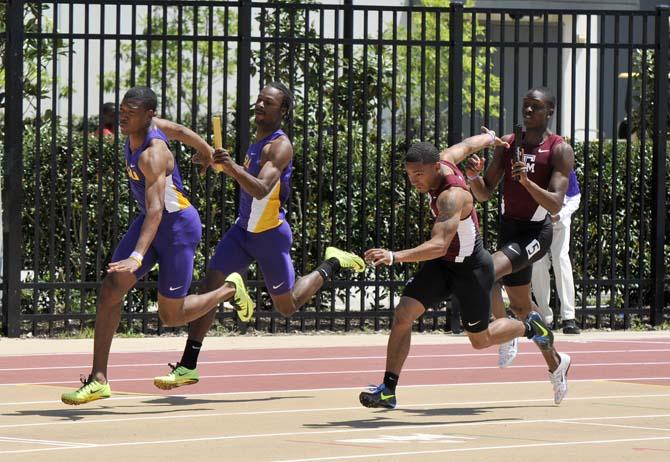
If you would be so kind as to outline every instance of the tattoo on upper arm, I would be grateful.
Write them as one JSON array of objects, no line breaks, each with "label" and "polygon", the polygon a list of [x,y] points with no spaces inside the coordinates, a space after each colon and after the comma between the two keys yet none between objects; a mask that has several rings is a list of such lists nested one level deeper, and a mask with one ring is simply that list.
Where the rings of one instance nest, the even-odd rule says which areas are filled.
[{"label": "tattoo on upper arm", "polygon": [[456,190],[444,191],[437,199],[438,215],[436,219],[437,222],[446,221],[453,218],[456,214],[459,220],[460,218],[460,214],[462,209],[463,203],[462,195]]}]

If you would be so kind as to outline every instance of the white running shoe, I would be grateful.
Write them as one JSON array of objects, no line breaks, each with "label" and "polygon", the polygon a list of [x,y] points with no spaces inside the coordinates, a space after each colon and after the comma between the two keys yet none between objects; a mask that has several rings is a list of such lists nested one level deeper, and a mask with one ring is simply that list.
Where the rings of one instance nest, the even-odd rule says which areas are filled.
[{"label": "white running shoe", "polygon": [[550,382],[552,383],[553,387],[555,404],[559,405],[567,393],[568,389],[567,382],[567,376],[571,363],[571,359],[569,355],[563,353],[559,353],[560,361],[558,368],[553,372],[549,373]]},{"label": "white running shoe", "polygon": [[518,349],[518,338],[513,339],[513,340],[499,345],[499,359],[498,363],[500,368],[505,368],[511,365],[517,355]]}]

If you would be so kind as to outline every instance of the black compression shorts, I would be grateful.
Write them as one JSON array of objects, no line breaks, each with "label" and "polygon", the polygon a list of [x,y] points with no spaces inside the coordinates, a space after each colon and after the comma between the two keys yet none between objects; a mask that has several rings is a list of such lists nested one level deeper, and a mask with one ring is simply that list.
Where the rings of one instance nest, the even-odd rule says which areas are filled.
[{"label": "black compression shorts", "polygon": [[519,286],[530,284],[532,275],[532,264],[542,258],[550,248],[553,235],[553,230],[551,221],[548,214],[544,221],[533,222],[516,220],[503,217],[500,225],[499,236],[499,250],[508,257],[512,264],[512,273],[503,277],[501,282],[506,286]]},{"label": "black compression shorts", "polygon": [[462,262],[450,262],[441,258],[425,262],[414,276],[408,282],[403,292],[403,296],[411,297],[423,304],[425,308],[434,307],[452,295],[458,299],[461,308],[460,312],[463,328],[470,332],[475,333],[487,330],[491,306],[491,292],[495,277],[492,257],[489,252],[482,248]]}]

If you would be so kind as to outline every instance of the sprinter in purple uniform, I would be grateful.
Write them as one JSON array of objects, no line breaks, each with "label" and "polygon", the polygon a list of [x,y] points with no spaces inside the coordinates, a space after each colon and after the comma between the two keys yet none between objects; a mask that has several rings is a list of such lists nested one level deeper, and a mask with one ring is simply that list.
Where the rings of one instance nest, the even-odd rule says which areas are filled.
[{"label": "sprinter in purple uniform", "polygon": [[156,125],[154,118],[157,105],[157,97],[151,89],[146,87],[134,87],[125,94],[120,107],[120,129],[127,137],[124,149],[126,170],[132,195],[139,207],[140,212],[115,250],[99,294],[95,327],[93,370],[78,390],[62,394],[63,403],[76,405],[112,396],[107,377],[107,366],[112,340],[119,324],[123,298],[143,275],[151,270],[155,264],[159,264],[158,295],[159,315],[166,326],[183,325],[206,314],[224,299],[232,298],[241,304],[250,302],[239,273],[205,294],[187,296],[192,279],[195,250],[201,238],[201,223],[198,213],[186,197],[177,163],[168,145],[168,138]]},{"label": "sprinter in purple uniform", "polygon": [[[209,264],[203,291],[216,290],[230,273],[244,273],[252,262],[257,262],[275,307],[283,316],[291,316],[312,297],[333,274],[342,268],[362,272],[366,266],[363,259],[354,254],[332,247],[326,249],[324,262],[312,272],[296,280],[291,256],[292,232],[285,216],[284,206],[289,197],[293,155],[292,143],[281,128],[283,122],[291,113],[293,106],[293,94],[280,82],[271,82],[262,89],[255,104],[254,113],[257,130],[254,143],[248,148],[243,165],[237,165],[226,150],[217,150],[213,157],[200,151],[193,161],[207,167],[216,164],[240,185],[240,201],[237,220],[222,238]],[[197,382],[200,378],[196,369],[198,355],[205,336],[215,318],[215,309],[189,325],[189,335],[182,358],[169,375],[154,378],[154,384],[159,388],[168,389]],[[253,305],[249,305],[249,310],[237,309],[240,320],[247,321],[252,317]]]}]

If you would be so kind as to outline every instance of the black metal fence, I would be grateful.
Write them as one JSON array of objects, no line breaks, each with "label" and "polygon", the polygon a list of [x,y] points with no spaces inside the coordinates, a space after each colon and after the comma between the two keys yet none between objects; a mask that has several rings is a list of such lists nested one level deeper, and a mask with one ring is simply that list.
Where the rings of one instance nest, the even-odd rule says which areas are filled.
[{"label": "black metal fence", "polygon": [[[5,51],[6,85],[4,167],[5,277],[3,281],[2,323],[4,335],[15,336],[28,332],[51,335],[91,327],[95,312],[95,296],[111,253],[136,211],[128,192],[120,162],[121,142],[116,127],[106,136],[98,115],[107,100],[118,104],[126,88],[141,84],[152,86],[160,96],[160,114],[188,126],[209,139],[211,114],[223,115],[225,142],[240,159],[250,142],[250,99],[265,82],[281,79],[296,93],[296,107],[287,129],[295,148],[293,191],[287,212],[294,232],[294,261],[297,274],[307,274],[331,244],[361,252],[372,245],[400,249],[417,244],[428,234],[431,221],[426,201],[410,190],[402,168],[402,151],[414,140],[429,140],[441,147],[478,132],[481,123],[507,133],[520,116],[520,99],[529,87],[543,85],[555,91],[558,106],[554,119],[555,130],[569,139],[577,154],[576,168],[582,188],[582,206],[573,218],[573,256],[579,320],[583,326],[627,328],[634,319],[659,324],[668,318],[666,266],[670,263],[666,237],[667,201],[668,79],[668,52],[668,7],[649,12],[581,12],[465,8],[457,1],[444,8],[304,4],[300,2],[265,3],[213,1],[79,1],[35,2],[10,0],[5,7],[5,33],[0,39]],[[252,268],[248,276],[259,306],[254,326],[261,330],[344,330],[388,327],[400,289],[415,267],[408,266],[368,270],[360,276],[340,275],[290,320],[273,312],[260,275]],[[191,198],[203,217],[204,234],[195,265],[195,280],[201,278],[218,239],[235,218],[238,193],[234,182],[210,172],[201,178],[189,163],[189,150],[173,144]],[[160,333],[163,329],[156,313],[154,273],[126,298],[122,320],[128,330]],[[495,251],[499,203],[494,199],[480,209],[486,246]],[[448,305],[428,312],[420,321],[418,329],[450,329]],[[220,309],[222,325],[234,326],[232,311]]]}]

